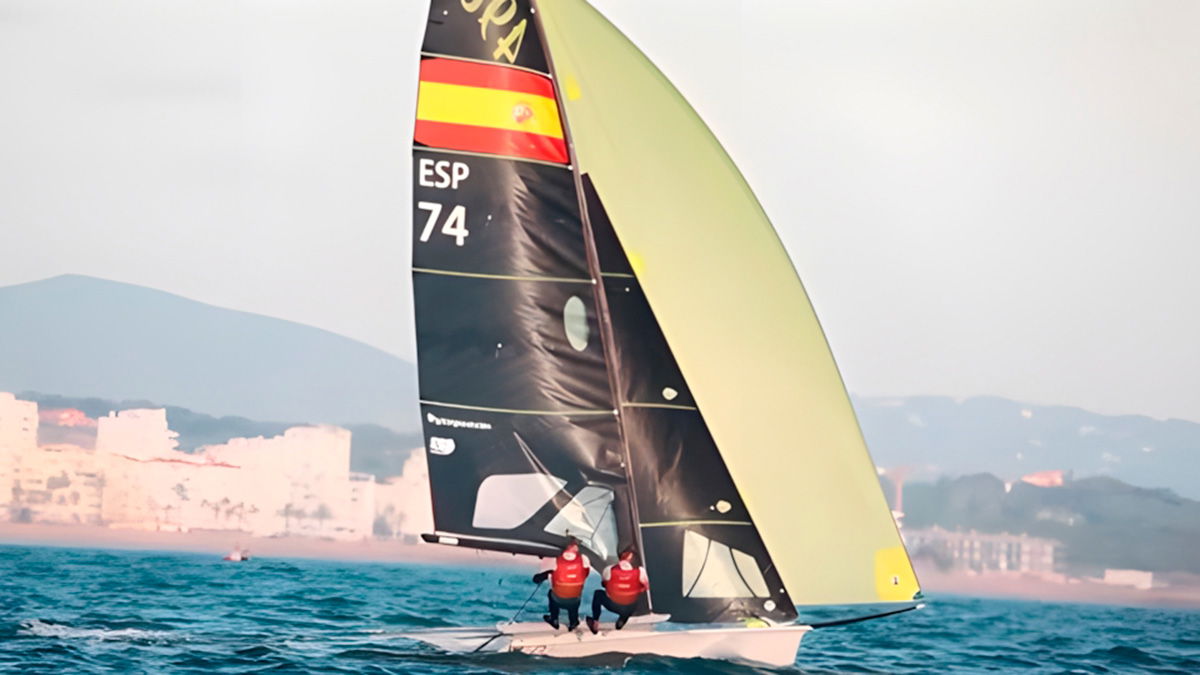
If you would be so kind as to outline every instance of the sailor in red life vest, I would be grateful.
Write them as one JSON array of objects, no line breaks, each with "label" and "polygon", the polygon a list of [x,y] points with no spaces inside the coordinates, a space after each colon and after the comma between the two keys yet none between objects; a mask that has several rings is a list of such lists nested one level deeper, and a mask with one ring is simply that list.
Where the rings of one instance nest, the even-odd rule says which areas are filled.
[{"label": "sailor in red life vest", "polygon": [[534,575],[533,582],[541,584],[548,576],[551,581],[551,588],[548,594],[549,613],[543,616],[544,620],[556,630],[559,626],[560,609],[567,609],[569,619],[568,630],[573,631],[578,627],[580,601],[584,584],[590,571],[588,560],[579,550],[575,541],[571,540],[560,555],[553,562],[553,566]]},{"label": "sailor in red life vest", "polygon": [[587,618],[587,624],[593,635],[599,631],[599,620],[602,606],[619,615],[614,627],[620,631],[636,609],[641,595],[648,590],[648,578],[644,567],[638,564],[635,551],[631,549],[627,549],[620,554],[619,562],[606,568],[602,574],[604,589],[594,592],[592,607],[592,615]]}]

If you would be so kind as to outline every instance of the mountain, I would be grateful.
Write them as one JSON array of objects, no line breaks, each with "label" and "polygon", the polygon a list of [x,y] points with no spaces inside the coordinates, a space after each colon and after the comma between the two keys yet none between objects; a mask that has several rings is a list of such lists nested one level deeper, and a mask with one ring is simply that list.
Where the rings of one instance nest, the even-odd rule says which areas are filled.
[{"label": "mountain", "polygon": [[[415,367],[409,362],[350,339],[297,323],[219,308],[156,290],[72,274],[0,289],[0,391],[31,391],[80,398],[159,401],[208,415],[290,423],[376,424],[404,435],[418,432]],[[1106,416],[1071,407],[1030,405],[991,396],[959,400],[947,397],[918,396],[901,398],[855,398],[855,407],[877,465],[888,467],[910,466],[916,478],[992,472],[1008,480],[1041,470],[1060,469],[1078,476],[1108,476],[1137,485],[1171,489],[1184,496],[1200,499],[1200,423],[1135,416]],[[257,435],[257,421],[243,435]]]},{"label": "mountain", "polygon": [[1139,488],[1105,476],[1070,481],[1059,487],[1040,487],[1018,482],[1006,491],[1005,482],[988,473],[941,480],[933,484],[911,483],[904,486],[905,529],[914,529],[937,525],[950,530],[973,530],[990,533],[1022,533],[1057,540],[1064,545],[1063,565],[1072,573],[1100,574],[1104,568],[1132,568],[1158,572],[1181,571],[1200,574],[1200,502],[1179,497],[1170,491]]},{"label": "mountain", "polygon": [[413,364],[375,348],[323,330],[283,320],[216,307],[157,290],[79,275],[66,275],[0,289],[0,391],[36,391],[76,397],[163,401],[212,415],[304,423],[377,424],[403,433],[419,429],[415,400],[416,376]]},{"label": "mountain", "polygon": [[1136,485],[1170,489],[1187,497],[1200,498],[1200,424],[1176,419],[1162,421],[1136,415],[1108,416],[1070,407],[1030,405],[995,397],[979,397],[960,400],[947,397],[923,396],[899,398],[855,398],[855,408],[876,464],[885,467],[911,466],[915,477],[948,476],[990,472],[1009,480],[1037,471],[1060,469],[1078,476],[1108,476]]}]

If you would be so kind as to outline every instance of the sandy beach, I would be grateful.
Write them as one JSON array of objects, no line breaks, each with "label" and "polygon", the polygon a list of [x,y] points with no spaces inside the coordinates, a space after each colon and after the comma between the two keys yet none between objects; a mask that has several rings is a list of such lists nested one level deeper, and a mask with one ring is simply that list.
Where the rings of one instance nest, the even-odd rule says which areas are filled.
[{"label": "sandy beach", "polygon": [[0,523],[0,544],[11,544],[91,548],[184,551],[224,556],[236,546],[249,551],[253,557],[264,558],[290,557],[385,562],[530,566],[528,558],[492,552],[419,543],[412,544],[397,540],[372,539],[356,541],[339,541],[306,537],[255,537],[239,531],[194,530],[189,532],[153,531],[72,525]]},{"label": "sandy beach", "polygon": [[998,572],[974,574],[941,571],[931,565],[923,565],[917,560],[916,570],[923,589],[928,593],[947,593],[972,596],[1037,600],[1052,602],[1072,602],[1128,606],[1200,609],[1200,581],[1187,575],[1170,575],[1171,585],[1143,590],[1127,586],[1112,585],[1089,579],[1068,579],[1063,582],[1047,580],[1034,575]]}]

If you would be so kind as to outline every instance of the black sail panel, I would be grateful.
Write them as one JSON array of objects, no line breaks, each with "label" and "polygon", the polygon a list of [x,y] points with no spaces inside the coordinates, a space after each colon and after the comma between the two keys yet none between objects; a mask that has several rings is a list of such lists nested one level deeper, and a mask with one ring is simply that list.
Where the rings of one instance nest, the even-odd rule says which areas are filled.
[{"label": "black sail panel", "polygon": [[638,504],[641,532],[655,611],[670,614],[674,622],[717,622],[756,616],[782,622],[796,618],[794,606],[752,521],[698,411],[651,407],[626,406],[623,421],[632,459],[633,490]]},{"label": "black sail panel", "polygon": [[614,343],[623,429],[629,450],[633,491],[655,612],[671,614],[676,622],[718,622],[756,616],[782,622],[796,618],[795,609],[696,404],[588,178],[583,179],[589,221],[601,262]]},{"label": "black sail panel", "polygon": [[[572,279],[590,284],[573,177],[570,168],[504,158],[475,156],[423,148],[413,150],[413,216],[415,253],[419,253],[420,268],[471,274],[510,275]],[[457,220],[449,228],[445,227],[452,217]],[[463,229],[456,226],[460,217]]]},{"label": "black sail panel", "polygon": [[435,522],[440,536],[456,538],[460,544],[474,540],[496,550],[552,555],[560,548],[566,534],[574,536],[599,559],[612,559],[627,541],[620,536],[629,526],[619,521],[628,498],[619,448],[614,444],[616,421],[613,415],[538,415],[485,412],[426,404],[421,407],[429,460]]},{"label": "black sail panel", "polygon": [[576,537],[596,561],[613,560],[621,547],[634,543],[634,519],[611,381],[601,337],[599,283],[588,261],[588,244],[554,90],[528,0],[433,0],[423,51],[414,139],[412,258],[419,387],[436,531],[425,536],[428,541],[535,555],[553,555],[569,537]]},{"label": "black sail panel", "polygon": [[521,67],[547,73],[548,67],[530,2],[526,0],[432,0],[423,47],[425,53],[448,55]]},{"label": "black sail panel", "polygon": [[565,412],[582,411],[612,415],[613,408],[594,309],[592,284],[465,277],[416,272],[413,283],[417,313],[417,344],[421,398],[425,401],[503,410]]}]

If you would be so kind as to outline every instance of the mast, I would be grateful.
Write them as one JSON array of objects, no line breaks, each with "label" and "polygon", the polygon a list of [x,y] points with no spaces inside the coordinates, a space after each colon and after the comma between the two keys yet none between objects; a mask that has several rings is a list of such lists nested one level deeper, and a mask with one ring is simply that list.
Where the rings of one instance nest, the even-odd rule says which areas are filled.
[{"label": "mast", "polygon": [[[609,367],[608,371],[610,388],[615,406],[614,410],[623,456],[623,465],[629,487],[628,492],[632,530],[639,556],[644,560],[646,553],[643,543],[636,491],[633,489],[632,458],[624,423],[623,401],[619,379],[619,356],[615,351],[612,323],[594,233],[589,215],[582,178],[575,155],[570,126],[563,101],[564,92],[555,70],[554,57],[547,46],[545,50],[546,60],[559,103],[560,116],[570,162],[583,229],[588,269],[596,289],[596,298],[602,343]],[[544,27],[540,18],[536,16],[540,0],[530,0],[532,10],[535,15],[535,24],[543,45],[547,44]],[[645,599],[652,610],[650,597],[648,593]]]}]

